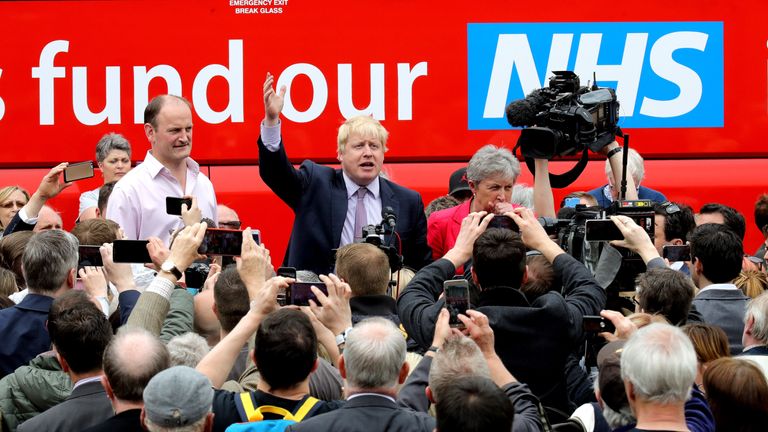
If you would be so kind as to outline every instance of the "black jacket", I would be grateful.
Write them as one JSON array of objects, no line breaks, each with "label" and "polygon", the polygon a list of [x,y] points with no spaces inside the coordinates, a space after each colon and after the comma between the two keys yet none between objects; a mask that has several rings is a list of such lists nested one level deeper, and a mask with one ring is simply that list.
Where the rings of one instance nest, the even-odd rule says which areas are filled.
[{"label": "black jacket", "polygon": [[380,431],[398,431],[431,432],[435,429],[435,419],[427,414],[400,407],[394,402],[382,396],[370,394],[366,394],[349,399],[343,407],[334,411],[313,417],[289,426],[285,431],[332,431],[336,432],[357,431],[375,432]]},{"label": "black jacket", "polygon": [[[566,360],[569,354],[582,339],[582,316],[587,315],[597,315],[605,307],[606,295],[583,264],[566,254],[561,254],[553,261],[554,270],[562,279],[565,297],[555,292],[545,294],[530,303],[519,290],[507,287],[496,287],[483,290],[476,309],[488,316],[489,322],[495,333],[496,351],[512,374],[521,382],[527,384],[544,405],[570,412],[572,407],[567,397],[564,373]],[[406,331],[416,342],[425,347],[431,343],[436,320],[444,301],[438,298],[442,291],[443,281],[452,278],[455,273],[454,265],[448,260],[440,259],[419,271],[398,300],[398,311]]]}]

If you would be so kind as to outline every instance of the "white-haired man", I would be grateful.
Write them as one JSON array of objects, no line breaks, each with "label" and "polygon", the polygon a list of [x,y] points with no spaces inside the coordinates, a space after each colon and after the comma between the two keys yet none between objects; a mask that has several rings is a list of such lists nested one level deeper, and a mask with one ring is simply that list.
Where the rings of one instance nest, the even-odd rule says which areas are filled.
[{"label": "white-haired man", "polygon": [[[612,202],[618,198],[620,188],[622,160],[623,155],[622,148],[613,142],[612,145],[616,146],[608,151],[605,166],[605,171],[608,183],[602,186],[589,191],[590,195],[594,196],[600,206],[605,208],[610,206]],[[628,156],[627,171],[628,175],[627,182],[627,195],[626,199],[647,199],[656,202],[662,203],[668,200],[661,192],[640,185],[644,179],[644,161],[641,155],[635,149],[630,149]],[[636,191],[636,198],[633,197],[632,191],[633,185]]]},{"label": "white-haired man", "polygon": [[409,367],[405,361],[406,343],[401,333],[392,322],[384,318],[377,317],[363,320],[349,332],[342,357],[339,362],[339,368],[343,378],[347,380],[347,403],[340,409],[308,419],[291,426],[286,430],[298,431],[348,430],[365,428],[369,432],[391,430],[432,432],[435,427],[435,420],[427,414],[400,407],[395,401],[398,384],[402,384],[408,375]]},{"label": "white-haired man", "polygon": [[621,374],[630,406],[637,420],[637,425],[633,431],[659,430],[670,431],[687,431],[685,412],[685,403],[691,393],[697,370],[697,356],[692,344],[686,334],[676,327],[665,324],[652,324],[635,332],[628,340],[621,355]]}]

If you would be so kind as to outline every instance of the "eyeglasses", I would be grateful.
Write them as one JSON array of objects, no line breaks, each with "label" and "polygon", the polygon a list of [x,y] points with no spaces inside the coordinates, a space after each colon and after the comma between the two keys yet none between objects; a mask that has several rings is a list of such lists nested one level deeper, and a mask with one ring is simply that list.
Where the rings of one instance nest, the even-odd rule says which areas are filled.
[{"label": "eyeglasses", "polygon": [[672,215],[677,213],[681,211],[680,207],[677,204],[667,201],[663,203],[662,202],[661,206],[665,211],[667,215]]},{"label": "eyeglasses", "polygon": [[241,225],[241,221],[235,221],[219,222],[219,227],[223,228],[240,229]]},{"label": "eyeglasses", "polygon": [[639,300],[637,299],[636,295],[635,295],[631,297],[631,300],[635,305],[640,306]]}]

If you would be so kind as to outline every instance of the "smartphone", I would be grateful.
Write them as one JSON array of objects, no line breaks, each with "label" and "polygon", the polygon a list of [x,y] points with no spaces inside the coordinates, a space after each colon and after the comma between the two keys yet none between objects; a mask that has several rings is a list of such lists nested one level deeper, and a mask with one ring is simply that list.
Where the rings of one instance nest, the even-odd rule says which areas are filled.
[{"label": "smartphone", "polygon": [[601,316],[583,316],[583,329],[585,332],[596,333],[606,332],[611,333],[615,332],[615,327],[611,321]]},{"label": "smartphone", "polygon": [[152,261],[147,248],[148,240],[115,240],[113,243],[113,261],[116,263],[151,263]]},{"label": "smartphone", "polygon": [[79,245],[79,251],[78,270],[86,266],[103,266],[102,258],[100,252],[100,246],[96,245]]},{"label": "smartphone", "polygon": [[316,305],[320,305],[314,293],[312,292],[311,287],[314,286],[318,288],[326,295],[328,294],[327,288],[325,284],[321,282],[296,282],[290,284],[287,290],[286,295],[290,302],[289,304],[299,306],[309,306],[309,299],[314,300]]},{"label": "smartphone", "polygon": [[293,267],[279,267],[277,271],[277,276],[288,278],[296,279],[296,269]]},{"label": "smartphone", "polygon": [[615,225],[613,221],[609,219],[603,220],[587,220],[585,227],[585,241],[600,241],[623,240],[624,237],[619,228]]},{"label": "smartphone", "polygon": [[687,261],[691,261],[690,245],[664,245],[663,248],[663,258],[667,258],[670,262]]},{"label": "smartphone", "polygon": [[444,290],[445,306],[448,310],[450,314],[449,323],[451,327],[461,328],[465,325],[459,320],[458,315],[462,314],[466,315],[467,311],[470,307],[469,300],[469,288],[468,281],[464,279],[455,279],[453,280],[448,280],[444,282]]},{"label": "smartphone", "polygon": [[86,161],[84,162],[76,163],[68,165],[64,170],[63,174],[64,182],[72,182],[78,180],[94,177],[94,169],[92,161]]},{"label": "smartphone", "polygon": [[[240,256],[241,252],[243,231],[239,230],[235,230],[214,228],[208,228],[205,234],[202,242],[198,250],[198,253],[206,255]],[[257,244],[260,244],[260,234],[259,230],[252,230],[252,237]]]},{"label": "smartphone", "polygon": [[516,224],[513,219],[508,216],[504,215],[495,215],[489,223],[488,228],[502,228],[511,230],[519,233],[519,228]]},{"label": "smartphone", "polygon": [[569,198],[565,198],[564,202],[562,207],[575,208],[580,202],[580,198],[576,197],[573,197]]},{"label": "smartphone", "polygon": [[167,196],[166,199],[166,213],[170,215],[176,215],[181,216],[182,212],[182,204],[186,204],[188,210],[192,204],[192,198],[183,198]]},{"label": "smartphone", "polygon": [[[293,267],[279,267],[277,271],[277,276],[279,276],[287,278],[296,279],[296,269]],[[284,306],[289,304],[289,298],[290,296],[288,292],[290,288],[286,289],[280,289],[277,295],[277,301],[280,306]]]}]

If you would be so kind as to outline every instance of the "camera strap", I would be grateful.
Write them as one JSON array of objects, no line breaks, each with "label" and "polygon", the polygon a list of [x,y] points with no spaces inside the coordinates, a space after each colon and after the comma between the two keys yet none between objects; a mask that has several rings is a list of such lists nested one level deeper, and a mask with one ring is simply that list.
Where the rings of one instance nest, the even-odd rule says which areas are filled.
[{"label": "camera strap", "polygon": [[[549,173],[550,184],[552,188],[564,188],[572,184],[582,173],[586,167],[589,161],[588,150],[586,147],[582,153],[581,157],[574,167],[565,173],[561,174],[557,174]],[[526,164],[530,172],[535,176],[535,166],[533,158],[524,158]],[[519,145],[519,144],[512,150],[515,155]]]}]

